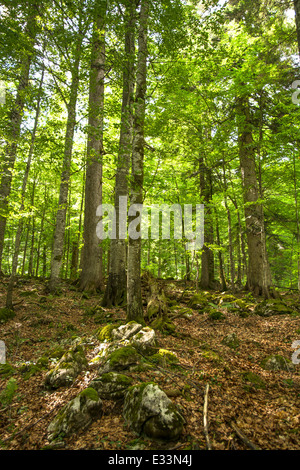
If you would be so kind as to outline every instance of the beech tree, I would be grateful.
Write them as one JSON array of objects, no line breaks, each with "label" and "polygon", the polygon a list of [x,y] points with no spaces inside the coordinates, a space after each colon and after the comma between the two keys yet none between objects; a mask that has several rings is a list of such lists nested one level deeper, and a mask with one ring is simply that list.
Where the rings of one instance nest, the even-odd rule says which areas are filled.
[{"label": "beech tree", "polygon": [[102,248],[96,232],[97,219],[95,218],[97,208],[102,202],[102,173],[103,141],[104,101],[105,54],[105,28],[107,1],[95,3],[95,16],[92,43],[90,80],[89,103],[89,113],[87,155],[86,181],[85,186],[85,199],[83,244],[80,281],[80,289],[88,291],[103,291],[102,257]]}]

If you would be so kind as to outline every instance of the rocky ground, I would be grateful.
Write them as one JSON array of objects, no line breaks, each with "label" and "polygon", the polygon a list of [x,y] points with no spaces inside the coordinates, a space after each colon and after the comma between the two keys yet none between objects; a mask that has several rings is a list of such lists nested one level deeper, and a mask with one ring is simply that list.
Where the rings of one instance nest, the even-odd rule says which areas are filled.
[{"label": "rocky ground", "polygon": [[[194,297],[195,292],[181,283],[169,281],[164,283],[172,323],[161,331],[156,330],[157,348],[171,351],[177,356],[178,362],[159,361],[152,367],[129,372],[134,383],[156,382],[179,409],[185,421],[181,436],[174,441],[154,440],[134,432],[123,417],[123,399],[103,401],[102,416],[86,429],[57,442],[58,448],[71,450],[88,449],[126,450],[131,449],[179,449],[206,450],[208,439],[213,450],[246,450],[252,447],[269,450],[298,450],[300,446],[300,365],[297,360],[293,343],[300,338],[299,296],[282,293],[285,309],[265,306],[265,314],[256,306],[261,299],[255,300],[243,293],[236,295],[238,302],[224,293],[200,293],[200,297]],[[80,293],[72,285],[67,285],[60,296],[44,295],[44,283],[34,280],[19,279],[15,294],[15,316],[0,325],[0,339],[6,344],[6,363],[0,367],[0,449],[15,450],[39,450],[49,446],[47,428],[62,407],[84,390],[98,374],[97,367],[84,367],[72,384],[52,390],[45,386],[45,378],[50,366],[49,358],[54,352],[67,349],[75,338],[90,338],[86,353],[89,362],[100,343],[98,332],[107,324],[121,324],[126,322],[124,309],[99,309],[99,297]],[[0,306],[4,304],[6,280],[2,280]],[[207,435],[204,428],[204,399],[207,403]],[[281,360],[277,363],[266,361],[271,356]]]}]

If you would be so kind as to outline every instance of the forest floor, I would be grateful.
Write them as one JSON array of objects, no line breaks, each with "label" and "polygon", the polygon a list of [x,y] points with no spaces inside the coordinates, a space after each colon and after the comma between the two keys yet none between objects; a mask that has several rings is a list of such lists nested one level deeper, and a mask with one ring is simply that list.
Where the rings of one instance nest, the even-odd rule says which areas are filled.
[{"label": "forest floor", "polygon": [[[161,368],[137,373],[136,381],[156,381],[180,408],[186,422],[180,441],[163,443],[135,435],[126,425],[122,416],[122,403],[114,401],[104,401],[102,417],[96,421],[86,430],[64,440],[64,449],[73,450],[126,450],[134,448],[149,450],[166,449],[181,449],[206,450],[206,442],[203,423],[203,412],[206,387],[209,384],[207,414],[209,439],[214,450],[248,450],[248,446],[239,436],[239,429],[251,443],[263,450],[300,450],[300,364],[295,366],[293,370],[265,371],[259,363],[269,354],[279,354],[290,360],[293,352],[292,342],[300,339],[300,315],[276,315],[264,318],[253,314],[245,318],[224,310],[224,317],[213,322],[205,312],[200,314],[195,310],[190,318],[175,317],[176,331],[175,335],[157,333],[158,347],[173,351],[180,361],[177,368]],[[9,404],[5,406],[0,403],[0,450],[38,450],[47,447],[47,427],[60,408],[78,394],[98,373],[94,370],[84,371],[71,386],[53,391],[46,390],[44,384],[45,368],[26,378],[18,369],[21,364],[39,359],[49,348],[68,343],[74,336],[93,336],[98,328],[106,323],[126,320],[125,310],[121,309],[106,309],[104,317],[98,324],[92,315],[86,315],[88,309],[100,303],[99,296],[85,295],[70,285],[66,285],[61,296],[45,296],[43,282],[36,280],[20,279],[14,293],[15,317],[0,326],[0,338],[6,345],[6,362],[16,369],[13,376],[17,384],[17,389]],[[165,280],[166,287],[171,293],[181,306],[187,306],[188,296],[182,296],[184,284]],[[234,331],[240,343],[238,348],[232,349],[221,342],[224,337]],[[257,375],[264,381],[257,387],[245,379],[245,374],[251,372]],[[4,278],[0,288],[0,307],[4,304],[6,282]],[[0,392],[4,390],[9,379],[0,375]],[[299,295],[285,294],[285,298],[299,301]]]}]

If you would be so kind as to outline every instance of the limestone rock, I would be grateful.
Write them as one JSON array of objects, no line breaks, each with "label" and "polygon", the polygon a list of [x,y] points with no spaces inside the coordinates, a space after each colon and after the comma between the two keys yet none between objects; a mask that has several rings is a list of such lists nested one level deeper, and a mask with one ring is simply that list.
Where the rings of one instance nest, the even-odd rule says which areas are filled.
[{"label": "limestone rock", "polygon": [[144,327],[130,339],[130,345],[134,347],[137,351],[144,355],[153,354],[155,349],[154,349],[156,345],[156,337],[154,329],[153,329],[149,327]]},{"label": "limestone rock", "polygon": [[139,353],[131,346],[121,346],[110,354],[106,359],[103,365],[100,366],[99,371],[99,375],[110,372],[117,371],[115,372],[126,370],[138,365],[141,361],[141,357]]},{"label": "limestone rock", "polygon": [[266,317],[279,314],[283,315],[295,313],[295,309],[279,299],[269,299],[261,302],[256,305],[254,309],[254,314],[261,316]]},{"label": "limestone rock", "polygon": [[96,390],[100,398],[105,399],[120,399],[124,397],[126,392],[133,382],[133,379],[127,375],[114,372],[109,372],[111,373],[106,373],[95,379],[90,382],[89,386]]},{"label": "limestone rock", "polygon": [[45,383],[46,387],[54,388],[55,389],[64,386],[68,386],[73,383],[73,382],[78,375],[87,365],[87,358],[86,360],[84,349],[82,345],[76,345],[69,349],[61,358],[54,368],[47,372],[45,379]]},{"label": "limestone rock", "polygon": [[68,436],[77,432],[80,430],[84,430],[95,420],[100,418],[102,414],[102,401],[99,397],[95,389],[91,388],[87,388],[81,392],[78,396],[65,405],[54,419],[49,425],[47,430],[48,434],[48,440],[51,441],[59,436],[62,437]]},{"label": "limestone rock", "polygon": [[127,340],[132,337],[136,334],[142,329],[142,325],[136,322],[132,321],[120,326],[116,329],[112,330],[111,335],[113,340],[117,340],[122,341]]},{"label": "limestone rock", "polygon": [[265,369],[265,370],[276,371],[280,370],[287,371],[291,371],[295,368],[294,367],[293,363],[288,359],[284,358],[283,356],[277,355],[271,355],[264,359],[261,363],[261,367]]},{"label": "limestone rock", "polygon": [[235,332],[229,334],[223,338],[222,343],[226,345],[232,349],[235,349],[239,347],[239,340]]},{"label": "limestone rock", "polygon": [[140,434],[144,434],[150,438],[159,439],[173,440],[178,438],[182,432],[184,423],[184,419],[174,404],[160,388],[156,384],[150,383],[144,383],[131,387],[126,394],[123,409],[123,414],[126,422],[132,430]]}]

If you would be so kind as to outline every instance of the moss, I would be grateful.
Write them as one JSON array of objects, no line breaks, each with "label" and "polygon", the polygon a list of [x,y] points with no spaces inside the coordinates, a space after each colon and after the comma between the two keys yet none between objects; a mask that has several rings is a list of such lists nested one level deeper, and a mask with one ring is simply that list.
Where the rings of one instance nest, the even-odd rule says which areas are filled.
[{"label": "moss", "polygon": [[136,362],[139,356],[137,352],[133,347],[129,346],[124,346],[111,353],[109,360],[110,367],[112,367],[129,362],[131,361]]},{"label": "moss", "polygon": [[4,323],[11,319],[15,317],[15,313],[14,310],[4,307],[2,308],[0,308],[0,322]]},{"label": "moss", "polygon": [[97,392],[94,388],[90,387],[88,387],[80,392],[80,397],[85,397],[89,399],[90,400],[94,401],[98,401],[99,399],[98,393]]},{"label": "moss", "polygon": [[288,359],[287,359],[280,355],[271,355],[262,360],[260,364],[263,369],[268,370],[274,370],[272,371],[281,370],[291,370],[295,367],[293,367],[293,363]]},{"label": "moss", "polygon": [[101,381],[102,381],[105,383],[117,382],[119,385],[123,385],[125,387],[129,387],[132,383],[133,379],[124,374],[118,374],[111,372],[100,375],[102,376],[101,377]]},{"label": "moss", "polygon": [[221,357],[215,352],[211,350],[205,350],[201,352],[201,356],[202,356],[207,359],[214,362],[218,363],[222,361]]},{"label": "moss", "polygon": [[236,334],[234,333],[232,333],[223,338],[222,343],[233,349],[235,349],[239,347],[239,341]]},{"label": "moss", "polygon": [[201,309],[208,305],[208,300],[206,296],[202,294],[195,294],[188,303],[188,306],[193,309]]},{"label": "moss", "polygon": [[[250,383],[252,387],[252,388],[259,389],[265,389],[266,385],[262,378],[256,374],[250,371],[243,374],[243,380]],[[249,390],[249,387],[247,387],[245,388]]]},{"label": "moss", "polygon": [[6,364],[0,364],[0,377],[3,378],[7,378],[13,375],[17,372],[16,369],[12,368],[14,367],[8,363],[4,363]]},{"label": "moss", "polygon": [[174,333],[176,329],[175,325],[167,318],[162,317],[158,317],[150,323],[150,327],[163,333],[170,334]]},{"label": "moss", "polygon": [[98,330],[97,337],[100,342],[109,341],[111,341],[112,340],[111,331],[119,327],[121,325],[118,323],[116,324],[109,324],[103,327]]},{"label": "moss", "polygon": [[215,321],[215,320],[219,320],[225,318],[224,313],[219,310],[212,308],[209,311],[209,319]]}]

